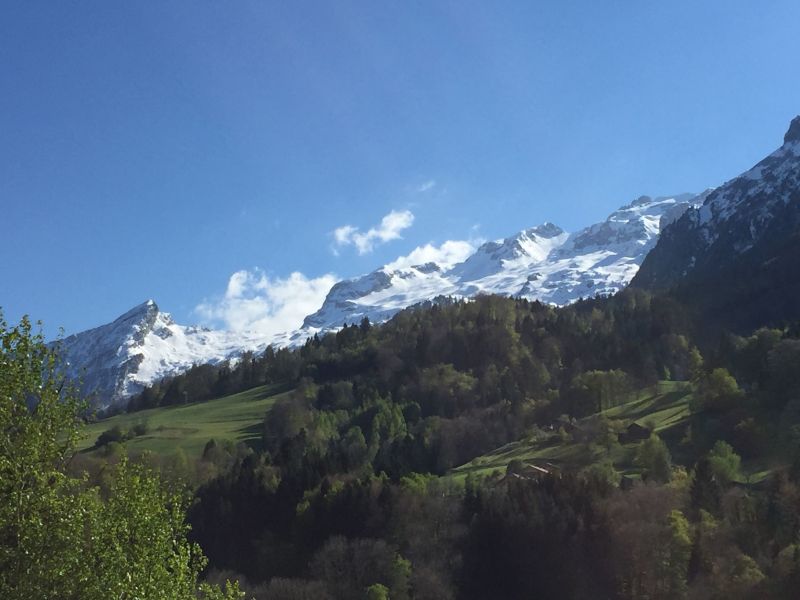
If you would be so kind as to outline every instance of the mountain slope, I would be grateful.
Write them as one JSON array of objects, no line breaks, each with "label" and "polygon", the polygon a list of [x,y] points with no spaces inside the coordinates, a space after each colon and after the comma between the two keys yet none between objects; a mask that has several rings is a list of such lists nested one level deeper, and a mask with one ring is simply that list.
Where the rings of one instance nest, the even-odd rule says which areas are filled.
[{"label": "mountain slope", "polygon": [[470,297],[483,293],[525,297],[560,305],[567,304],[583,297],[613,293],[623,288],[635,274],[645,256],[654,245],[662,227],[676,219],[694,203],[701,203],[706,195],[683,194],[675,197],[651,198],[644,196],[612,213],[606,220],[569,235],[551,222],[525,230],[509,238],[485,243],[463,262],[455,265],[440,265],[433,263],[397,268],[386,266],[362,277],[337,283],[331,290],[321,308],[307,318],[301,331],[312,332],[337,328],[344,323],[355,323],[367,316],[373,322],[384,321],[403,308],[441,296]]},{"label": "mountain slope", "polygon": [[800,290],[800,116],[792,121],[782,146],[748,171],[724,184],[709,194],[702,206],[691,209],[666,230],[634,279],[632,285],[653,290],[668,290],[694,306],[702,318],[729,327],[745,330],[759,323],[778,324],[800,318],[800,304],[797,300]]}]

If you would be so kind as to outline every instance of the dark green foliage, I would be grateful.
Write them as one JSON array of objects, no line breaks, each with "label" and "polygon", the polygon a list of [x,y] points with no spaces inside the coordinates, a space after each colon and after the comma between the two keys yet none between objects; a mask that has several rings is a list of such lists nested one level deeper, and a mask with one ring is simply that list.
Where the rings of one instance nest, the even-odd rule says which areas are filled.
[{"label": "dark green foliage", "polygon": [[738,479],[741,475],[740,471],[741,459],[734,451],[730,445],[723,441],[718,441],[709,453],[707,457],[708,463],[715,480],[725,487],[733,481]]},{"label": "dark green foliage", "polygon": [[647,480],[651,480],[661,483],[667,483],[671,478],[671,458],[669,450],[664,442],[654,432],[649,438],[641,442],[637,449],[635,461],[637,465],[642,469],[642,477]]},{"label": "dark green foliage", "polygon": [[685,591],[690,562],[692,542],[689,522],[679,508],[679,499],[673,490],[665,486],[638,486],[627,492],[616,492],[600,503],[603,554],[597,557],[603,562],[605,571],[612,577],[616,598],[660,598],[664,600],[683,597]]},{"label": "dark green foliage", "polygon": [[736,407],[743,399],[743,395],[736,381],[726,368],[716,368],[709,374],[704,376],[699,380],[695,394],[695,410],[705,410],[711,412],[724,412]]},{"label": "dark green foliage", "polygon": [[95,443],[95,447],[100,447],[113,442],[124,442],[127,438],[127,432],[125,432],[117,425],[103,432],[97,439]]},{"label": "dark green foliage", "polygon": [[399,600],[408,600],[409,594],[410,563],[404,559],[383,540],[365,539],[349,539],[339,536],[335,536],[328,539],[314,556],[309,567],[311,578],[324,582],[329,593],[337,600],[347,600],[360,597],[373,598],[391,598]]},{"label": "dark green foliage", "polygon": [[703,457],[695,466],[690,489],[690,494],[691,506],[696,510],[703,510],[713,513],[717,513],[720,507],[722,491],[722,484],[715,478],[713,470],[707,457]]},{"label": "dark green foliage", "polygon": [[148,431],[148,425],[144,422],[139,422],[128,430],[124,430],[118,424],[102,432],[98,437],[95,443],[95,448],[100,448],[112,443],[121,443],[138,436],[146,435]]},{"label": "dark green foliage", "polygon": [[632,385],[629,377],[625,372],[618,370],[603,371],[595,370],[582,373],[573,379],[567,392],[566,398],[572,414],[585,415],[601,411],[620,404],[628,399],[628,395],[632,390]]},{"label": "dark green foliage", "polygon": [[480,599],[493,597],[509,599],[602,596],[610,591],[610,583],[598,564],[593,565],[589,558],[598,549],[592,531],[598,524],[593,502],[609,491],[605,484],[566,477],[562,479],[550,478],[540,481],[513,478],[505,485],[468,488],[465,500],[466,518],[470,525],[464,549],[459,597]]}]

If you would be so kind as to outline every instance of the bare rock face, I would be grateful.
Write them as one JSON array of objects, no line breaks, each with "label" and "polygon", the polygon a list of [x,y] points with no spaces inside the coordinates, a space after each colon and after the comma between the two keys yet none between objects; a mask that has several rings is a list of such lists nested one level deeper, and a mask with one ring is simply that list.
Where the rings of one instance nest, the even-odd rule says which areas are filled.
[{"label": "bare rock face", "polygon": [[791,121],[790,126],[786,133],[784,137],[784,144],[800,142],[800,116],[797,116]]}]

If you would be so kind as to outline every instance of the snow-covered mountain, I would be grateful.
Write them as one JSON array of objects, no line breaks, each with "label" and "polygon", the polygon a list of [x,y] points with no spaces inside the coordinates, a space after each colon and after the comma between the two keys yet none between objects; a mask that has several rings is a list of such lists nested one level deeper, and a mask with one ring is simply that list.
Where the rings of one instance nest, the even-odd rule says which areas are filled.
[{"label": "snow-covered mountain", "polygon": [[720,326],[747,331],[748,327],[767,323],[779,325],[800,319],[800,212],[800,115],[792,121],[780,147],[745,173],[727,182],[708,194],[702,206],[689,210],[663,233],[657,245],[647,257],[634,280],[634,285],[655,290],[669,290],[683,300],[690,302],[706,321],[716,321]]},{"label": "snow-covered mountain", "polygon": [[267,345],[288,346],[300,344],[316,333],[339,329],[343,323],[357,323],[366,316],[374,323],[385,321],[404,308],[441,297],[469,298],[479,294],[518,296],[560,305],[593,295],[614,293],[629,283],[663,228],[694,204],[702,203],[706,195],[684,194],[672,197],[642,197],[612,213],[606,220],[571,234],[548,222],[505,239],[484,243],[460,263],[430,262],[410,266],[402,259],[364,276],[335,283],[319,310],[307,316],[299,329],[268,337],[255,333],[226,331],[178,325],[151,300],[136,307],[109,324],[68,337],[60,343],[70,378],[82,378],[83,392],[94,395],[94,402],[99,408],[122,402],[157,380],[183,372],[194,365],[234,359],[244,351],[262,351]]},{"label": "snow-covered mountain", "polygon": [[702,204],[708,192],[699,195],[687,194],[655,198],[644,196],[612,213],[606,220],[570,234],[550,222],[525,230],[509,238],[485,243],[463,262],[451,266],[432,263],[396,268],[385,266],[365,276],[339,282],[332,288],[320,309],[306,318],[299,334],[336,329],[345,323],[355,323],[367,316],[372,322],[384,321],[403,308],[441,296],[471,297],[481,293],[523,297],[560,305],[567,304],[583,297],[614,293],[627,285],[656,241],[662,228],[679,217],[693,204]]},{"label": "snow-covered mountain", "polygon": [[265,349],[269,342],[254,334],[216,330],[200,327],[189,327],[176,324],[168,313],[161,312],[153,300],[148,300],[132,309],[108,324],[67,337],[59,342],[67,376],[76,381],[80,380],[83,393],[93,396],[93,404],[102,408],[121,401],[139,392],[146,386],[165,377],[182,372],[196,364],[215,363],[235,357],[247,350],[259,351]]},{"label": "snow-covered mountain", "polygon": [[671,227],[648,258],[637,278],[638,285],[656,288],[667,288],[675,284],[692,271],[700,271],[706,268],[719,268],[721,264],[751,249],[766,235],[769,228],[777,225],[776,217],[787,211],[796,212],[800,194],[800,115],[791,122],[781,147],[744,173],[720,186],[708,194],[703,204],[689,211]]}]

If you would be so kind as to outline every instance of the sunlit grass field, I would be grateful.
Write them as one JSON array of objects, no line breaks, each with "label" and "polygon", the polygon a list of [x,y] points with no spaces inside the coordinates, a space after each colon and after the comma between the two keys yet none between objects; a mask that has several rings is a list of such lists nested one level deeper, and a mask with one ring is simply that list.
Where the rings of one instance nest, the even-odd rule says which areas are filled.
[{"label": "sunlit grass field", "polygon": [[255,388],[236,394],[209,401],[179,406],[162,407],[128,414],[121,414],[86,426],[78,448],[82,450],[91,449],[100,433],[117,425],[126,430],[140,423],[147,423],[147,434],[125,441],[128,452],[134,453],[147,450],[167,456],[180,448],[190,457],[199,455],[210,439],[244,442],[254,447],[260,447],[262,426],[265,414],[278,398],[285,393],[285,388],[267,385]]}]

